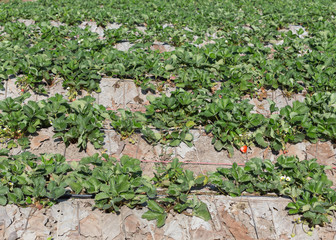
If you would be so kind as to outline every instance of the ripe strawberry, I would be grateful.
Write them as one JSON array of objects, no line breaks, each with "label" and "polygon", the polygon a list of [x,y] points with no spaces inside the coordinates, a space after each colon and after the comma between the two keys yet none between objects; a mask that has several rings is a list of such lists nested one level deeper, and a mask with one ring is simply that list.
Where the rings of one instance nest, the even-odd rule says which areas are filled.
[{"label": "ripe strawberry", "polygon": [[242,153],[246,153],[247,151],[247,146],[245,145],[241,147],[240,150]]},{"label": "ripe strawberry", "polygon": [[24,92],[24,89],[21,89],[21,92]]}]

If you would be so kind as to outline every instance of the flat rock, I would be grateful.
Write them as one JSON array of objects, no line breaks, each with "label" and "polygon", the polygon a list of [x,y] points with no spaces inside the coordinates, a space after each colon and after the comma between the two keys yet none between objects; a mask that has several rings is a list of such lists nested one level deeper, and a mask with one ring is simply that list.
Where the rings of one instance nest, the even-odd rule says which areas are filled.
[{"label": "flat rock", "polygon": [[0,206],[0,223],[3,223],[6,228],[7,228],[12,224],[13,218],[10,218],[7,213],[6,210],[6,208],[2,206]]},{"label": "flat rock", "polygon": [[100,85],[101,89],[101,93],[99,95],[99,104],[101,104],[106,107],[115,109],[119,108],[124,107],[124,94],[125,90],[123,81],[119,79],[103,78],[101,81]]},{"label": "flat rock", "polygon": [[80,234],[86,237],[93,237],[97,238],[101,237],[102,230],[101,228],[100,221],[101,215],[96,213],[97,212],[93,212],[85,218],[80,221]]},{"label": "flat rock", "polygon": [[121,43],[117,43],[115,46],[116,49],[120,51],[126,52],[130,50],[129,49],[133,46],[135,45],[129,42],[119,42]]},{"label": "flat rock", "polygon": [[117,239],[115,238],[121,234],[122,219],[120,215],[112,214],[107,214],[103,216],[101,220],[102,235],[102,239],[105,240],[110,240]]},{"label": "flat rock", "polygon": [[113,23],[109,23],[107,24],[105,29],[107,30],[112,29],[118,29],[123,25],[121,24]]},{"label": "flat rock", "polygon": [[36,23],[34,22],[36,21],[29,19],[19,19],[16,21],[23,23],[27,26],[29,26]]},{"label": "flat rock", "polygon": [[51,207],[51,215],[57,222],[57,231],[59,236],[61,236],[65,234],[70,231],[74,231],[74,230],[78,229],[77,208],[77,207],[74,203],[69,201],[70,202],[61,202]]},{"label": "flat rock", "polygon": [[191,147],[187,146],[184,142],[180,142],[182,143],[177,147],[176,148],[176,154],[182,158],[183,160],[189,152],[193,152],[197,149],[193,146]]},{"label": "flat rock", "polygon": [[50,139],[50,136],[45,134],[39,134],[39,135],[32,138],[31,143],[31,149],[35,150],[39,148],[41,145],[43,141]]}]

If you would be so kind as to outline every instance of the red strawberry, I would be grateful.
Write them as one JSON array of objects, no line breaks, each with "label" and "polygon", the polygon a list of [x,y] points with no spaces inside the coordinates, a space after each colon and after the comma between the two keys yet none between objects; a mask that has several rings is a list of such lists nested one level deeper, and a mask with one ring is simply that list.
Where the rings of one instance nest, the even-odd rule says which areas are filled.
[{"label": "red strawberry", "polygon": [[247,146],[245,145],[241,147],[240,150],[242,153],[246,153],[247,151]]}]

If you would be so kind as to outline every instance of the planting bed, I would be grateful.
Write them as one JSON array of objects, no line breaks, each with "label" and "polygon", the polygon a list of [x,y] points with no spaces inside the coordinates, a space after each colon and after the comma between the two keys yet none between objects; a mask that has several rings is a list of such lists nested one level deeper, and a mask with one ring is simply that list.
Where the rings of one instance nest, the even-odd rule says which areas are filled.
[{"label": "planting bed", "polygon": [[[0,202],[0,235],[7,239],[35,239],[39,238],[72,239],[76,238],[109,239],[164,239],[277,239],[296,238],[331,239],[335,238],[336,183],[335,170],[336,142],[336,4],[332,1],[284,1],[273,3],[260,0],[254,2],[238,1],[87,1],[45,0],[33,2],[12,1],[0,4]],[[41,225],[37,230],[35,222]]]}]

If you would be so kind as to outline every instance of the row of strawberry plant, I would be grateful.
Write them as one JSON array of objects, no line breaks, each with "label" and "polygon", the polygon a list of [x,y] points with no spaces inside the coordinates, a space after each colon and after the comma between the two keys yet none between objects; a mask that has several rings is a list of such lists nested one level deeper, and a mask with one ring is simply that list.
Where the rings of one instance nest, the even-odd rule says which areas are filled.
[{"label": "row of strawberry plant", "polygon": [[95,99],[88,96],[76,101],[69,103],[63,96],[58,94],[54,97],[37,102],[29,100],[26,104],[22,103],[31,95],[27,93],[15,99],[7,98],[0,102],[1,117],[0,122],[0,134],[2,141],[6,141],[7,148],[17,147],[15,140],[24,148],[29,147],[30,143],[27,136],[34,133],[41,128],[47,128],[53,125],[54,135],[55,138],[61,138],[67,147],[71,143],[77,143],[78,148],[85,149],[89,141],[98,149],[102,146],[104,139],[104,135],[101,129],[105,120],[109,117],[105,108],[101,105],[93,104]]},{"label": "row of strawberry plant", "polygon": [[[64,23],[76,25],[84,21],[94,21],[101,26],[105,26],[112,21],[129,26],[140,25],[145,24],[151,34],[156,37],[161,37],[165,29],[171,29],[170,36],[177,41],[181,38],[186,37],[190,31],[197,35],[201,36],[210,31],[212,33],[217,31],[226,32],[231,31],[237,26],[242,26],[249,23],[261,38],[268,39],[276,35],[276,30],[290,24],[295,22],[307,25],[313,31],[317,31],[323,28],[326,22],[334,20],[331,18],[335,15],[333,1],[307,1],[303,2],[295,0],[296,1],[267,2],[260,0],[254,2],[238,1],[231,2],[215,1],[192,1],[186,2],[174,1],[164,2],[157,0],[146,2],[137,0],[132,2],[126,1],[109,1],[105,0],[85,1],[74,1],[64,0],[56,2],[49,0],[42,1],[23,3],[19,1],[12,1],[6,4],[2,4],[3,11],[0,14],[0,22],[6,22],[16,20],[20,18],[29,19],[33,19],[38,22],[42,22],[50,20],[59,21]],[[168,24],[164,29],[163,24]],[[187,25],[189,30],[184,30]]]},{"label": "row of strawberry plant", "polygon": [[[241,28],[238,35],[252,34],[252,36],[246,37],[237,41],[235,32],[228,32],[224,39],[218,39],[215,44],[208,45],[201,49],[188,43],[172,52],[162,54],[149,50],[154,40],[143,35],[138,35],[136,30],[110,30],[106,39],[99,40],[98,35],[86,30],[82,30],[76,27],[62,26],[58,28],[51,27],[49,23],[43,22],[36,25],[26,26],[22,23],[15,23],[7,22],[4,26],[0,48],[1,58],[0,79],[7,80],[10,75],[24,75],[18,82],[25,88],[31,88],[35,91],[46,94],[45,85],[53,85],[57,77],[63,77],[63,86],[71,89],[71,95],[82,89],[90,91],[100,91],[99,82],[102,75],[114,76],[121,78],[132,78],[145,87],[149,87],[148,82],[153,79],[175,82],[176,86],[186,89],[196,89],[200,87],[209,89],[217,82],[222,82],[222,89],[227,88],[241,95],[254,92],[261,87],[277,89],[279,87],[292,91],[300,91],[304,89],[310,92],[335,90],[335,27],[330,25],[328,35],[322,31],[318,32],[311,38],[302,39],[290,33],[286,34],[282,33],[283,45],[273,45],[275,52],[270,59],[270,49],[266,47],[264,42],[245,29]],[[127,40],[136,43],[128,53],[120,52],[113,48],[113,43]],[[120,36],[115,32],[121,32]]]},{"label": "row of strawberry plant", "polygon": [[[210,97],[206,91],[202,90],[187,92],[183,90],[177,90],[169,97],[165,96],[155,97],[149,96],[150,105],[146,106],[146,112],[143,114],[139,112],[134,113],[129,111],[120,110],[121,114],[113,114],[112,126],[124,137],[128,137],[136,130],[141,131],[146,140],[153,144],[160,142],[167,143],[171,146],[177,146],[182,142],[192,147],[193,137],[188,130],[202,125],[206,132],[213,135],[212,142],[216,150],[227,149],[232,156],[235,147],[239,149],[243,145],[251,146],[257,145],[263,148],[269,147],[275,151],[285,150],[287,143],[297,143],[306,140],[314,143],[320,140],[328,140],[335,141],[336,131],[336,93],[319,93],[306,97],[305,102],[294,101],[292,106],[286,106],[280,109],[276,107],[274,102],[270,100],[270,116],[266,117],[261,114],[251,113],[253,106],[246,100],[240,100],[239,96],[234,97],[220,94]],[[147,125],[157,128],[157,131],[150,129]]]},{"label": "row of strawberry plant", "polygon": [[149,96],[150,105],[146,106],[146,112],[133,112],[123,109],[116,111],[107,110],[101,105],[94,103],[95,99],[88,96],[70,103],[59,94],[46,100],[37,102],[31,101],[24,103],[25,99],[29,97],[29,92],[15,99],[7,98],[0,102],[0,113],[1,139],[6,140],[9,148],[15,146],[14,139],[18,139],[18,143],[26,148],[30,145],[27,136],[34,133],[39,129],[52,126],[55,133],[54,137],[62,139],[67,146],[71,143],[77,143],[78,147],[85,150],[88,142],[92,143],[96,148],[100,148],[104,142],[103,123],[110,124],[120,134],[123,139],[132,139],[132,134],[139,131],[150,144],[162,143],[177,147],[182,141],[191,147],[193,143],[193,135],[188,131],[192,128],[204,127],[205,131],[212,134],[213,138],[212,142],[216,150],[220,151],[226,149],[232,155],[235,147],[239,149],[243,145],[251,146],[256,145],[264,148],[269,147],[275,151],[285,150],[287,143],[297,143],[306,140],[313,142],[320,140],[327,141],[335,141],[336,131],[336,94],[327,92],[315,94],[306,98],[304,102],[295,101],[292,106],[286,106],[280,109],[276,107],[274,102],[270,101],[270,116],[266,117],[261,114],[251,113],[253,106],[246,100],[241,100],[238,96],[234,98],[226,95],[216,95],[210,96],[206,90],[202,89],[189,92],[182,90],[173,91],[170,97],[163,95],[159,97]]},{"label": "row of strawberry plant", "polygon": [[157,226],[160,227],[164,225],[167,215],[171,209],[180,213],[188,209],[192,209],[194,215],[202,218],[207,221],[210,217],[206,204],[189,194],[192,189],[202,187],[206,184],[206,176],[199,176],[195,177],[193,172],[181,168],[180,163],[176,160],[166,170],[157,172],[156,177],[152,179],[142,175],[139,160],[124,155],[119,162],[105,154],[101,156],[95,155],[84,158],[79,162],[67,163],[62,155],[46,155],[36,156],[28,152],[9,157],[3,148],[0,152],[0,166],[1,170],[0,177],[0,205],[15,204],[26,206],[31,205],[52,205],[57,199],[74,194],[90,194],[95,200],[95,207],[108,211],[119,212],[121,206],[125,205],[131,208],[147,205],[149,209],[141,217],[151,220],[157,220]]},{"label": "row of strawberry plant", "polygon": [[157,220],[157,227],[163,226],[166,218],[171,209],[179,213],[192,209],[192,214],[207,220],[211,219],[207,206],[194,195],[198,190],[207,187],[215,188],[219,194],[239,196],[246,192],[263,195],[269,193],[290,197],[292,201],[287,206],[290,214],[300,214],[303,222],[308,224],[312,227],[330,222],[329,215],[336,210],[336,192],[331,188],[332,184],[324,172],[329,168],[319,164],[314,160],[299,161],[296,157],[290,157],[280,156],[275,163],[255,158],[247,162],[245,167],[240,167],[235,164],[230,168],[218,168],[216,172],[205,175],[194,176],[193,171],[182,169],[182,163],[175,159],[167,165],[158,166],[153,178],[143,176],[139,160],[124,155],[119,162],[105,154],[101,156],[97,154],[90,157],[83,158],[78,162],[66,162],[64,156],[52,154],[37,156],[27,152],[14,156],[8,156],[6,151],[2,148],[0,159],[1,177],[0,188],[0,204],[35,205],[52,205],[57,199],[74,194],[90,194],[95,200],[95,207],[108,211],[119,212],[121,206],[125,205],[131,208],[147,205],[148,211],[144,213],[142,217],[151,220]]},{"label": "row of strawberry plant", "polygon": [[282,154],[274,164],[269,160],[263,160],[256,158],[250,160],[246,163],[245,167],[241,167],[234,163],[231,169],[218,168],[216,172],[211,175],[209,180],[221,193],[233,196],[240,196],[244,191],[252,193],[257,192],[261,194],[265,194],[271,192],[284,196],[290,197],[292,202],[287,205],[289,214],[301,214],[301,219],[297,222],[302,222],[308,224],[312,227],[316,225],[324,225],[324,223],[331,222],[327,216],[336,210],[336,192],[330,187],[334,184],[328,178],[324,171],[331,168],[319,164],[314,160],[307,160],[301,161],[296,157],[286,157]]}]

